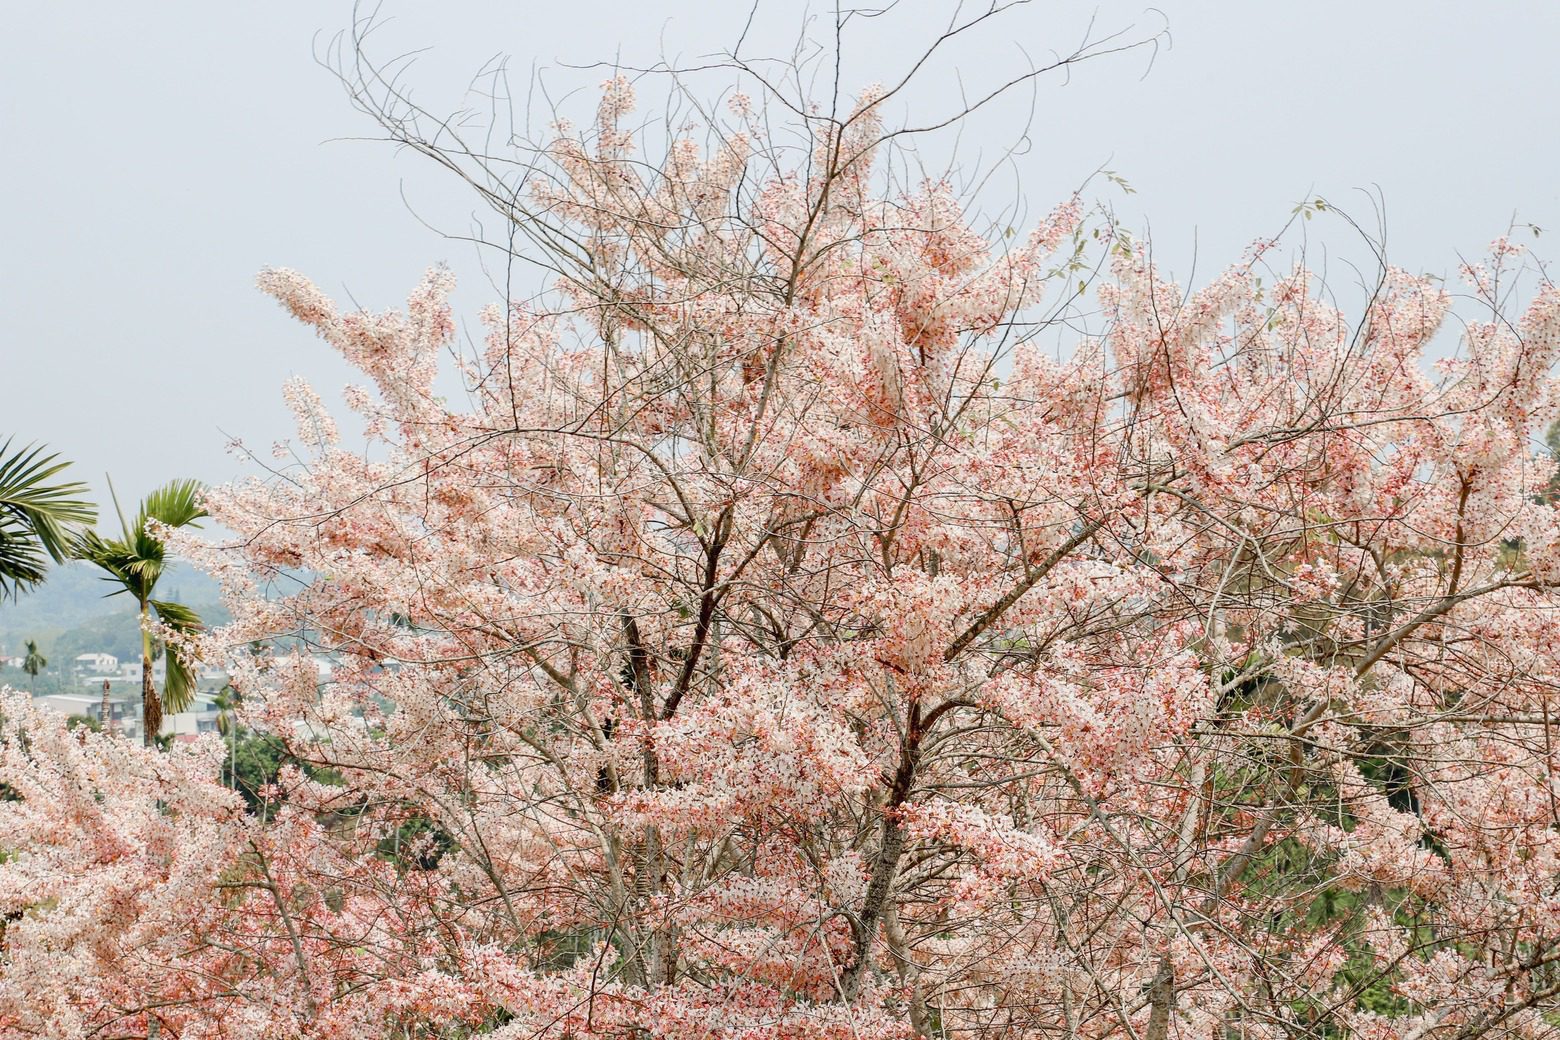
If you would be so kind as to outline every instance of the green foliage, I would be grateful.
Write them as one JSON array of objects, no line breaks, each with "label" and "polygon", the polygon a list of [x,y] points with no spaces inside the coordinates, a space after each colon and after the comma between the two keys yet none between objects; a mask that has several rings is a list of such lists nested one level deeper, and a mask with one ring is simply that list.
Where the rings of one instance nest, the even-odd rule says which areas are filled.
[{"label": "green foliage", "polygon": [[277,782],[284,767],[293,766],[314,782],[337,785],[341,783],[341,776],[333,770],[319,768],[292,755],[278,736],[239,725],[230,713],[238,703],[229,686],[216,700],[221,713],[219,727],[226,739],[230,751],[222,766],[222,782],[242,795],[250,814],[272,817],[285,799],[268,789]]},{"label": "green foliage", "polygon": [[[78,555],[106,573],[106,579],[116,583],[136,601],[142,619],[150,612],[170,631],[186,636],[202,629],[201,619],[190,607],[153,597],[167,564],[166,547],[158,533],[161,528],[178,528],[195,524],[208,514],[200,504],[201,484],[192,480],[175,480],[152,492],[142,501],[133,525],[121,516],[122,534],[117,538],[106,538],[93,529],[82,536]],[[193,663],[178,646],[167,646],[167,673],[162,696],[166,710],[175,713],[188,709],[194,695]],[[151,659],[157,650],[143,631],[141,652],[144,659]]]},{"label": "green foliage", "polygon": [[60,563],[71,554],[82,529],[96,521],[96,509],[81,496],[87,489],[81,482],[60,482],[57,477],[70,465],[37,445],[13,449],[10,438],[0,448],[0,600],[13,598],[42,581],[48,558]]},{"label": "green foliage", "polygon": [[240,727],[236,733],[229,733],[230,755],[223,765],[222,778],[225,785],[239,792],[252,815],[272,816],[279,806],[279,801],[266,797],[265,789],[276,782],[283,764],[303,765],[288,753],[279,738],[272,735]]},{"label": "green foliage", "polygon": [[[182,710],[192,702],[196,688],[193,664],[182,652],[170,647],[166,656],[167,666],[163,696],[172,711]],[[199,633],[204,626],[200,617],[191,609],[175,602],[151,599],[148,604],[167,628],[179,635],[192,636]]]},{"label": "green foliage", "polygon": [[432,870],[455,843],[449,834],[428,818],[417,815],[400,824],[395,833],[378,842],[377,851],[380,856],[409,869]]},{"label": "green foliage", "polygon": [[40,671],[47,667],[49,660],[41,653],[35,640],[29,639],[26,643],[26,654],[22,668],[31,677],[36,678]]},{"label": "green foliage", "polygon": [[93,732],[100,732],[102,728],[101,722],[97,717],[86,714],[72,714],[67,717],[67,728],[73,730],[83,727]]},{"label": "green foliage", "polygon": [[198,503],[202,485],[192,480],[176,480],[154,491],[143,500],[133,524],[126,523],[121,519],[123,529],[120,538],[108,539],[93,530],[84,535],[81,557],[104,570],[140,603],[149,602],[166,564],[166,546],[153,529],[154,523],[172,529],[193,525],[208,514]]}]

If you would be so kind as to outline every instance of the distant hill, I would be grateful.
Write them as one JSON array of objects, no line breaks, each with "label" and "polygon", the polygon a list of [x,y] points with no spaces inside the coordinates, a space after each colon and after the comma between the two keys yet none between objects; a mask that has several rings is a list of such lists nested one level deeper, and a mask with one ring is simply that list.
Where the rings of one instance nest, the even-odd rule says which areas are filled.
[{"label": "distant hill", "polygon": [[[127,660],[139,656],[140,638],[134,603],[126,595],[106,596],[116,587],[98,576],[100,572],[86,564],[75,562],[52,567],[44,584],[17,599],[0,603],[0,656],[21,656],[26,639],[34,639],[50,660],[50,670],[63,669],[68,661],[80,653],[103,651]],[[175,562],[159,583],[159,597],[184,603],[195,609],[208,623],[225,623],[230,617],[220,606],[216,581],[186,564]],[[0,669],[0,683],[19,684],[26,677],[12,669]]]}]

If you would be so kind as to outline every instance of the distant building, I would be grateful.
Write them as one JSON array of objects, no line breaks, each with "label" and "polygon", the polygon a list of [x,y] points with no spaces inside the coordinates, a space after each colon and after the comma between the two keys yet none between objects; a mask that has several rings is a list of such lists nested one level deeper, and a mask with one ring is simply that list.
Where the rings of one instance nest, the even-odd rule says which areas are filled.
[{"label": "distant building", "polygon": [[182,740],[189,740],[201,734],[218,732],[218,718],[220,714],[211,696],[206,694],[197,694],[188,711],[164,717],[163,734],[172,734]]},{"label": "distant building", "polygon": [[76,671],[81,673],[104,674],[113,674],[119,669],[119,659],[114,655],[102,652],[94,653],[84,653],[74,658],[73,666]]},{"label": "distant building", "polygon": [[[104,717],[103,677],[91,679],[94,686],[79,693],[62,693],[33,696],[33,703],[68,716],[84,716],[98,721],[104,728],[127,737],[139,739],[142,733],[142,691],[138,675],[135,680],[109,680],[107,721]],[[217,732],[219,712],[210,693],[198,693],[186,712],[164,714],[161,734],[174,736],[182,741],[194,740],[198,735]]]},{"label": "distant building", "polygon": [[139,689],[110,690],[108,707],[108,719],[104,719],[102,693],[61,693],[33,696],[33,703],[68,716],[84,716],[98,721],[104,728],[131,737],[139,737],[141,733],[141,702]]}]

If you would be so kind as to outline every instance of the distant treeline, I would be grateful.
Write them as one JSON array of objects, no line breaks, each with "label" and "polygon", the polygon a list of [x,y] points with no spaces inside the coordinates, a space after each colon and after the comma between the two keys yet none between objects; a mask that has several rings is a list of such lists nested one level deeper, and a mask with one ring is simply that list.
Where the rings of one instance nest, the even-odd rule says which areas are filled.
[{"label": "distant treeline", "polygon": [[[73,658],[85,652],[107,652],[127,663],[140,657],[140,639],[135,612],[123,596],[104,598],[117,587],[100,579],[100,572],[84,563],[72,562],[52,567],[45,582],[0,610],[0,657],[19,657],[25,653],[25,640],[33,639],[50,663],[35,681],[29,681],[19,668],[0,667],[0,685],[24,685],[38,693],[52,692],[62,680],[69,680]],[[229,617],[219,604],[216,581],[183,563],[174,563],[165,579],[170,598],[189,604],[212,624],[223,624]]]}]

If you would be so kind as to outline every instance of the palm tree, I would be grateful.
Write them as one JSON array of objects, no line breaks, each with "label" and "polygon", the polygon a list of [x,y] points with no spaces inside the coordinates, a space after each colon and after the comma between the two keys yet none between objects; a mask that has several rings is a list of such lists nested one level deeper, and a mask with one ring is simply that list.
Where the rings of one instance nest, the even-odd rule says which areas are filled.
[{"label": "palm tree", "polygon": [[22,667],[25,672],[31,677],[36,678],[40,671],[47,667],[48,662],[46,657],[40,652],[35,640],[27,640],[25,644],[26,652]]},{"label": "palm tree", "polygon": [[122,586],[110,595],[128,593],[136,601],[142,628],[142,681],[144,742],[152,747],[161,731],[164,703],[174,714],[188,709],[196,687],[188,652],[173,645],[162,647],[167,665],[163,693],[160,697],[153,680],[152,663],[158,647],[147,627],[150,615],[175,634],[193,634],[203,628],[200,618],[185,605],[154,598],[155,588],[165,569],[166,546],[152,528],[154,524],[171,529],[193,525],[208,514],[199,502],[203,487],[194,480],[178,480],[161,487],[144,498],[133,524],[127,523],[121,512],[122,537],[107,540],[95,531],[88,531],[81,541],[81,557],[107,572],[106,579]]},{"label": "palm tree", "polygon": [[70,465],[36,445],[13,449],[11,438],[0,445],[0,600],[17,595],[43,580],[47,557],[61,563],[69,556],[82,529],[96,521],[96,509],[80,496],[87,490],[81,482],[55,482],[58,475]]}]

